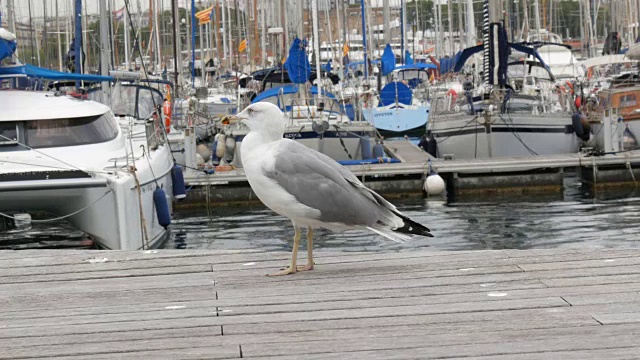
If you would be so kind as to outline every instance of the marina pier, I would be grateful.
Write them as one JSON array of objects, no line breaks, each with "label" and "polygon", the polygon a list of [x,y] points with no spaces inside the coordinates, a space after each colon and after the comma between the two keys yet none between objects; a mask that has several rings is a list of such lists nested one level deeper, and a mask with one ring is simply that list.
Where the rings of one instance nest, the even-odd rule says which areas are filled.
[{"label": "marina pier", "polygon": [[598,359],[637,359],[640,304],[640,250],[589,249],[450,252],[340,253],[317,251],[315,271],[274,278],[263,276],[288,263],[289,253],[249,251],[64,251],[0,251],[2,318],[0,322],[0,359],[56,359],[225,359],[248,358],[273,359]]}]

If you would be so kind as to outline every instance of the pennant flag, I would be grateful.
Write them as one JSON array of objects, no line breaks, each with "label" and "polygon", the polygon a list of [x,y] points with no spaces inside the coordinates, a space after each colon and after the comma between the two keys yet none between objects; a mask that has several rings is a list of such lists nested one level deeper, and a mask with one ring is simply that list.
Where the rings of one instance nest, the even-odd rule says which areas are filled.
[{"label": "pennant flag", "polygon": [[349,51],[349,47],[346,42],[343,46],[343,56],[348,56]]},{"label": "pennant flag", "polygon": [[116,21],[122,21],[124,18],[125,11],[125,7],[123,6],[122,8],[113,12],[113,15]]},{"label": "pennant flag", "polygon": [[247,40],[245,39],[239,44],[238,51],[240,52],[244,52],[246,50],[247,46]]}]

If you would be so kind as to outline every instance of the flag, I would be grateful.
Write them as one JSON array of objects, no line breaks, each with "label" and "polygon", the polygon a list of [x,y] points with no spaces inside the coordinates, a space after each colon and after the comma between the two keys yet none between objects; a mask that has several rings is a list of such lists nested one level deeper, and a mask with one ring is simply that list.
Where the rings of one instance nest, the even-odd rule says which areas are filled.
[{"label": "flag", "polygon": [[120,21],[124,19],[125,9],[124,5],[122,8],[113,12],[113,15],[116,21]]},{"label": "flag", "polygon": [[343,46],[343,56],[348,56],[349,51],[349,47],[346,42]]},{"label": "flag", "polygon": [[211,21],[212,12],[215,11],[213,6],[212,6],[208,8],[200,11],[195,14],[195,16],[199,21],[199,25],[205,24]]},{"label": "flag", "polygon": [[246,50],[247,46],[247,40],[245,39],[239,44],[238,51],[240,52],[244,52]]}]

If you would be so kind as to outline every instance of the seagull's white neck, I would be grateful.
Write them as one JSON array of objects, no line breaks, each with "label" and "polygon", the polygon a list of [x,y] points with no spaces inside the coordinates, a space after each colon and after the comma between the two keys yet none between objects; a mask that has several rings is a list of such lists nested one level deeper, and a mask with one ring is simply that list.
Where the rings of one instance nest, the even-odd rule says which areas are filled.
[{"label": "seagull's white neck", "polygon": [[246,135],[242,141],[241,151],[241,155],[243,159],[249,157],[251,152],[256,149],[262,146],[282,139],[284,134],[282,131],[264,130],[260,131],[251,131]]}]

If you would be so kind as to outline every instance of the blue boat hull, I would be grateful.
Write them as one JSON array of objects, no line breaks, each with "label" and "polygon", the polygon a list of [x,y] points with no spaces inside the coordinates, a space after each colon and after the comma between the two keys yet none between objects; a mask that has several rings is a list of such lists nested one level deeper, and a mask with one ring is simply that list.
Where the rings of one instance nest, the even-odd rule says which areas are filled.
[{"label": "blue boat hull", "polygon": [[385,133],[392,136],[415,135],[420,135],[426,132],[426,126],[428,122],[429,114],[429,106],[417,106],[398,103],[389,105],[384,107],[380,107],[363,110],[363,115],[366,120],[377,128],[381,133]]}]

